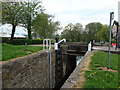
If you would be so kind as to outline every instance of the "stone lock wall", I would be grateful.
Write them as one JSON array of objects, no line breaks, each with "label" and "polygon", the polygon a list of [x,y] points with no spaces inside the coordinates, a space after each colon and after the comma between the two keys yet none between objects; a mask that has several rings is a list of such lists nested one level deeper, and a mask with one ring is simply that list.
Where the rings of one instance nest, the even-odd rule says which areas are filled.
[{"label": "stone lock wall", "polygon": [[[0,63],[2,64],[2,88],[48,88],[48,71],[47,52],[45,51],[42,51],[38,52],[34,54],[19,58],[10,60],[5,62]],[[52,60],[51,58],[52,62],[50,63],[52,63],[51,68],[52,68],[51,72],[52,70],[52,87],[54,87],[55,81],[55,53],[54,51],[50,51],[52,52],[51,54]]]},{"label": "stone lock wall", "polygon": [[[0,62],[0,67],[2,64],[2,71],[0,73],[2,72],[2,87],[5,88],[48,88],[49,84],[48,86],[48,53],[45,51],[40,51],[31,55],[29,55],[15,59],[9,60],[10,61]],[[74,56],[66,55],[68,49],[69,50],[75,50],[79,53],[80,52],[81,54],[84,50],[85,53],[87,49],[86,47],[88,46],[84,45],[77,47],[77,45],[71,44],[67,43],[69,44],[65,44],[61,45],[61,52],[60,50],[61,55],[59,56],[60,58],[60,62],[59,62],[58,61],[55,54],[56,52],[53,50],[51,50],[51,72],[52,76],[51,80],[52,88],[60,88],[72,72],[76,66],[76,56]],[[58,70],[60,67],[60,71]],[[60,73],[60,75],[57,74]],[[59,63],[60,63],[60,65],[58,64]],[[58,77],[59,76],[61,77]]]}]

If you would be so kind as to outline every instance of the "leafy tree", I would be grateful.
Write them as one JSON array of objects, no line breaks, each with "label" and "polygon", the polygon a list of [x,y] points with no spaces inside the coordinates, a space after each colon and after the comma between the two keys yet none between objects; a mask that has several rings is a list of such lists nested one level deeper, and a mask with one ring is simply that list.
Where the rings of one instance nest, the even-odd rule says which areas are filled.
[{"label": "leafy tree", "polygon": [[21,16],[22,18],[21,13],[21,6],[19,2],[2,2],[2,24],[11,24],[12,26],[12,28],[11,41],[14,37],[14,35],[16,27],[21,21]]},{"label": "leafy tree", "polygon": [[92,22],[94,23],[90,23],[86,25],[85,29],[87,32],[89,36],[89,41],[92,40],[97,40],[96,35],[96,34],[100,29],[101,31],[102,25],[102,24],[98,22]]},{"label": "leafy tree", "polygon": [[81,23],[76,23],[74,26],[74,30],[77,31],[76,34],[77,38],[76,36],[77,41],[81,41],[82,39],[83,27]]},{"label": "leafy tree", "polygon": [[49,19],[48,25],[48,29],[47,33],[48,31],[47,36],[49,38],[51,38],[56,36],[57,33],[58,35],[57,31],[61,29],[60,24],[60,22],[58,21],[54,21],[51,19],[53,18]]},{"label": "leafy tree", "polygon": [[73,31],[74,27],[75,26],[71,23],[70,23],[65,27],[64,31],[65,30]]},{"label": "leafy tree", "polygon": [[37,16],[34,20],[33,23],[34,23],[33,28],[33,32],[35,36],[36,34],[36,37],[43,38],[51,38],[55,36],[55,32],[60,29],[59,25],[60,27],[60,22],[56,21],[58,22],[55,22],[52,20],[53,16],[43,13],[42,13],[38,15]]},{"label": "leafy tree", "polygon": [[12,26],[12,30],[11,39],[13,39],[15,31],[17,25],[20,24],[20,25],[25,27],[26,29],[27,27],[28,33],[28,38],[31,39],[32,39],[31,33],[32,31],[32,20],[37,16],[38,12],[40,13],[44,11],[44,10],[41,5],[41,2],[3,2],[2,5],[3,3],[2,7],[3,5],[2,12],[3,16],[2,21],[3,24],[11,24]]},{"label": "leafy tree", "polygon": [[65,38],[69,41],[78,42],[76,41],[81,41],[81,36],[83,29],[83,28],[82,24],[78,23],[77,22],[74,26],[72,23],[69,23],[64,29],[64,31],[60,34],[62,34],[62,38]]},{"label": "leafy tree", "polygon": [[28,34],[28,38],[31,39],[32,39],[32,35],[31,34],[32,30],[32,26],[33,26],[32,22],[34,19],[38,14],[43,12],[44,10],[41,5],[41,2],[31,2],[27,1],[29,2],[24,2],[20,3],[22,4],[22,13],[23,11],[22,16],[22,27],[23,25],[26,29],[27,27]]},{"label": "leafy tree", "polygon": [[76,35],[73,35],[73,31],[74,25],[71,23],[69,23],[64,29],[64,30],[61,34],[62,38],[65,38],[69,41],[74,41],[74,36]]},{"label": "leafy tree", "polygon": [[85,31],[83,31],[81,35],[81,41],[84,42],[89,43],[89,34]]},{"label": "leafy tree", "polygon": [[101,41],[109,41],[109,26],[107,25],[103,25],[101,29],[102,30],[99,30],[96,34],[98,40]]},{"label": "leafy tree", "polygon": [[79,31],[82,33],[83,31],[83,27],[81,23],[76,23],[74,26],[74,30]]},{"label": "leafy tree", "polygon": [[66,38],[68,41],[73,42],[77,42],[78,41],[78,37],[77,36],[79,35],[75,35],[79,33],[80,32],[76,31],[64,30],[62,33],[62,38]]}]

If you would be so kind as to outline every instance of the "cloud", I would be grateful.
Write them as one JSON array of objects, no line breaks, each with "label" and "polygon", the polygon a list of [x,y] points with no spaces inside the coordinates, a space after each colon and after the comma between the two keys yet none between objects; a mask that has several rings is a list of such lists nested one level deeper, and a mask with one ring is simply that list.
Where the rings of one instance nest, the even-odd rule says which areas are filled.
[{"label": "cloud", "polygon": [[60,21],[62,26],[64,26],[69,23],[76,23],[78,22],[83,24],[84,26],[89,23],[92,22],[98,21],[104,24],[109,24],[109,15],[111,11],[114,11],[115,13],[115,18],[117,21],[118,15],[118,1],[120,0],[45,0],[43,1],[43,5],[44,5],[46,9],[46,13],[55,15],[55,20],[56,20]]}]

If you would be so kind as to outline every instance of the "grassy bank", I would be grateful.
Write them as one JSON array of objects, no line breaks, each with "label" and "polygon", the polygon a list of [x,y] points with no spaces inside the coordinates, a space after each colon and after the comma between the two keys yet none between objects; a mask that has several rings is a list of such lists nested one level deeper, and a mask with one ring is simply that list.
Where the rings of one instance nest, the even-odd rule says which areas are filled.
[{"label": "grassy bank", "polygon": [[3,61],[15,58],[23,56],[28,55],[32,53],[36,52],[43,49],[42,48],[42,47],[29,46],[19,45],[14,45],[6,44],[2,44],[2,61]]},{"label": "grassy bank", "polygon": [[118,82],[119,82],[118,79],[118,55],[114,54],[111,54],[111,68],[109,70],[107,69],[108,59],[107,60],[108,56],[108,53],[99,51],[95,52],[93,56],[91,58],[91,62],[89,67],[90,69],[90,71],[86,71],[85,74],[85,80],[86,80],[84,85],[83,88],[117,88],[119,87]]}]

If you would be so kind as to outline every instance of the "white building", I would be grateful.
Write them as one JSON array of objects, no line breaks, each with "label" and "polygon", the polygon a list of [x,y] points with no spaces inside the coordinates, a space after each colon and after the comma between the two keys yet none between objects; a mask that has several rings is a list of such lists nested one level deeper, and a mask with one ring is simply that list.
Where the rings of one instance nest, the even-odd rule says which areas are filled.
[{"label": "white building", "polygon": [[[6,38],[10,38],[11,36],[12,31],[12,27],[11,24],[3,24],[5,25],[1,25],[0,28],[0,37]],[[27,35],[26,28],[20,26],[16,26],[16,30],[14,36],[14,38],[28,38],[26,37]]]},{"label": "white building", "polygon": [[[10,38],[12,36],[10,34],[2,32],[0,32],[0,37],[6,38]],[[21,34],[15,33],[14,36],[14,38],[25,38],[27,37]]]}]

